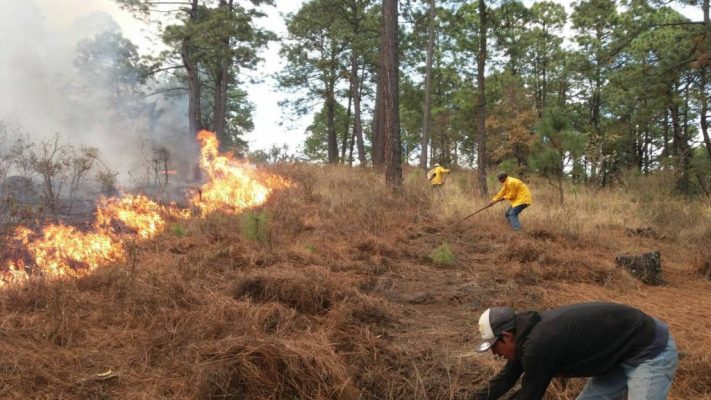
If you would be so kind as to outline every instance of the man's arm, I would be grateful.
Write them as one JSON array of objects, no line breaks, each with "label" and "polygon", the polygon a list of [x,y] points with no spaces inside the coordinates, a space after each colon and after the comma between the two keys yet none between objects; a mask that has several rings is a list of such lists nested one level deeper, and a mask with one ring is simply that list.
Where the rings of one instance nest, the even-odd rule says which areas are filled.
[{"label": "man's arm", "polygon": [[496,400],[507,392],[513,387],[523,371],[521,364],[517,362],[507,362],[504,368],[494,377],[490,380],[486,386],[476,391],[469,396],[469,400]]},{"label": "man's arm", "polygon": [[530,372],[532,373],[527,372],[523,374],[521,389],[513,399],[518,400],[538,400],[542,399],[554,375],[551,371],[546,368],[537,368]]},{"label": "man's arm", "polygon": [[531,346],[527,354],[523,356],[522,364],[525,370],[523,374],[522,382],[520,391],[514,399],[517,400],[538,400],[542,399],[552,379],[558,371],[558,365],[560,354],[559,348],[553,342],[545,345]]},{"label": "man's arm", "polygon": [[504,200],[507,194],[507,188],[506,184],[503,184],[500,190],[492,199],[488,205],[492,205],[500,201]]}]

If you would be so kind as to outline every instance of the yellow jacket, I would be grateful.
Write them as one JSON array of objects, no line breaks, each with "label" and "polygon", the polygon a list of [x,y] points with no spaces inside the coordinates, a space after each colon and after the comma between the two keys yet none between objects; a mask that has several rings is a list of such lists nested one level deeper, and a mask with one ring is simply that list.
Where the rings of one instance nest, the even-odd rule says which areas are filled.
[{"label": "yellow jacket", "polygon": [[444,182],[444,176],[451,171],[440,166],[436,166],[427,173],[428,178],[432,185],[442,185]]},{"label": "yellow jacket", "polygon": [[493,203],[503,198],[510,201],[512,208],[522,204],[532,205],[532,196],[527,186],[521,180],[511,177],[507,177],[501,189],[492,200]]}]

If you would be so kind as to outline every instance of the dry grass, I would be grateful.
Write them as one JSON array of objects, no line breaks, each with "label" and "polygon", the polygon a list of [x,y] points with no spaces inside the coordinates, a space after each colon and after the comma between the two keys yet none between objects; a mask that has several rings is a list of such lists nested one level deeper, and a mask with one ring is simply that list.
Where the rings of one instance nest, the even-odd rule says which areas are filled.
[{"label": "dry grass", "polygon": [[[462,399],[502,365],[489,355],[472,355],[478,312],[494,304],[539,309],[582,300],[606,300],[630,303],[668,322],[683,355],[670,399],[711,399],[711,326],[706,312],[711,306],[711,281],[706,279],[711,218],[709,205],[645,193],[650,185],[629,181],[625,190],[566,188],[566,202],[559,206],[555,190],[543,181],[531,181],[535,204],[521,215],[524,231],[515,234],[504,224],[502,204],[460,224],[459,219],[487,203],[476,195],[476,183],[472,172],[454,171],[441,193],[432,193],[420,171],[407,168],[402,192],[392,193],[384,187],[383,178],[368,169],[298,165],[278,166],[274,171],[290,178],[298,185],[275,195],[259,212],[269,215],[269,241],[248,241],[240,231],[240,216],[217,215],[186,223],[137,248],[135,263],[109,266],[78,280],[36,281],[0,292],[0,370],[0,399]],[[666,286],[647,287],[614,266],[616,253],[661,250]],[[547,399],[573,399],[584,381],[576,379],[566,386],[555,383],[548,392]],[[445,268],[435,264],[429,255],[445,242],[456,260]]]}]

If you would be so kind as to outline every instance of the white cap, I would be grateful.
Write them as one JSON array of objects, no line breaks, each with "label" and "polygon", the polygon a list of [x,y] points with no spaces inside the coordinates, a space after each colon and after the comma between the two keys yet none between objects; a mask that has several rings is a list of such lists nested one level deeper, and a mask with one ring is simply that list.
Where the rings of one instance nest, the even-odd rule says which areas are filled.
[{"label": "white cap", "polygon": [[479,318],[478,327],[481,337],[476,346],[475,351],[480,352],[484,352],[490,349],[502,333],[506,331],[510,331],[515,328],[515,312],[512,308],[506,307],[493,307],[484,311]]}]

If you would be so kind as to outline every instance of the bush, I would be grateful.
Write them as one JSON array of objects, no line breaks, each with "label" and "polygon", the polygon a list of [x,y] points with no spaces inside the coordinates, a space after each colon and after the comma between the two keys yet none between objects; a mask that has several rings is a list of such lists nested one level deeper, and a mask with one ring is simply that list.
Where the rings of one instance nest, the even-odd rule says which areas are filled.
[{"label": "bush", "polygon": [[268,243],[270,235],[269,222],[269,215],[265,212],[260,212],[251,211],[245,212],[242,216],[241,225],[241,232],[245,238],[264,244]]},{"label": "bush", "polygon": [[430,259],[437,265],[442,266],[449,266],[455,263],[456,259],[453,253],[447,243],[441,243],[443,244],[433,250],[430,255]]},{"label": "bush", "polygon": [[183,237],[187,235],[187,233],[186,228],[182,225],[178,223],[174,223],[176,224],[171,225],[170,230],[175,236],[179,237]]}]

